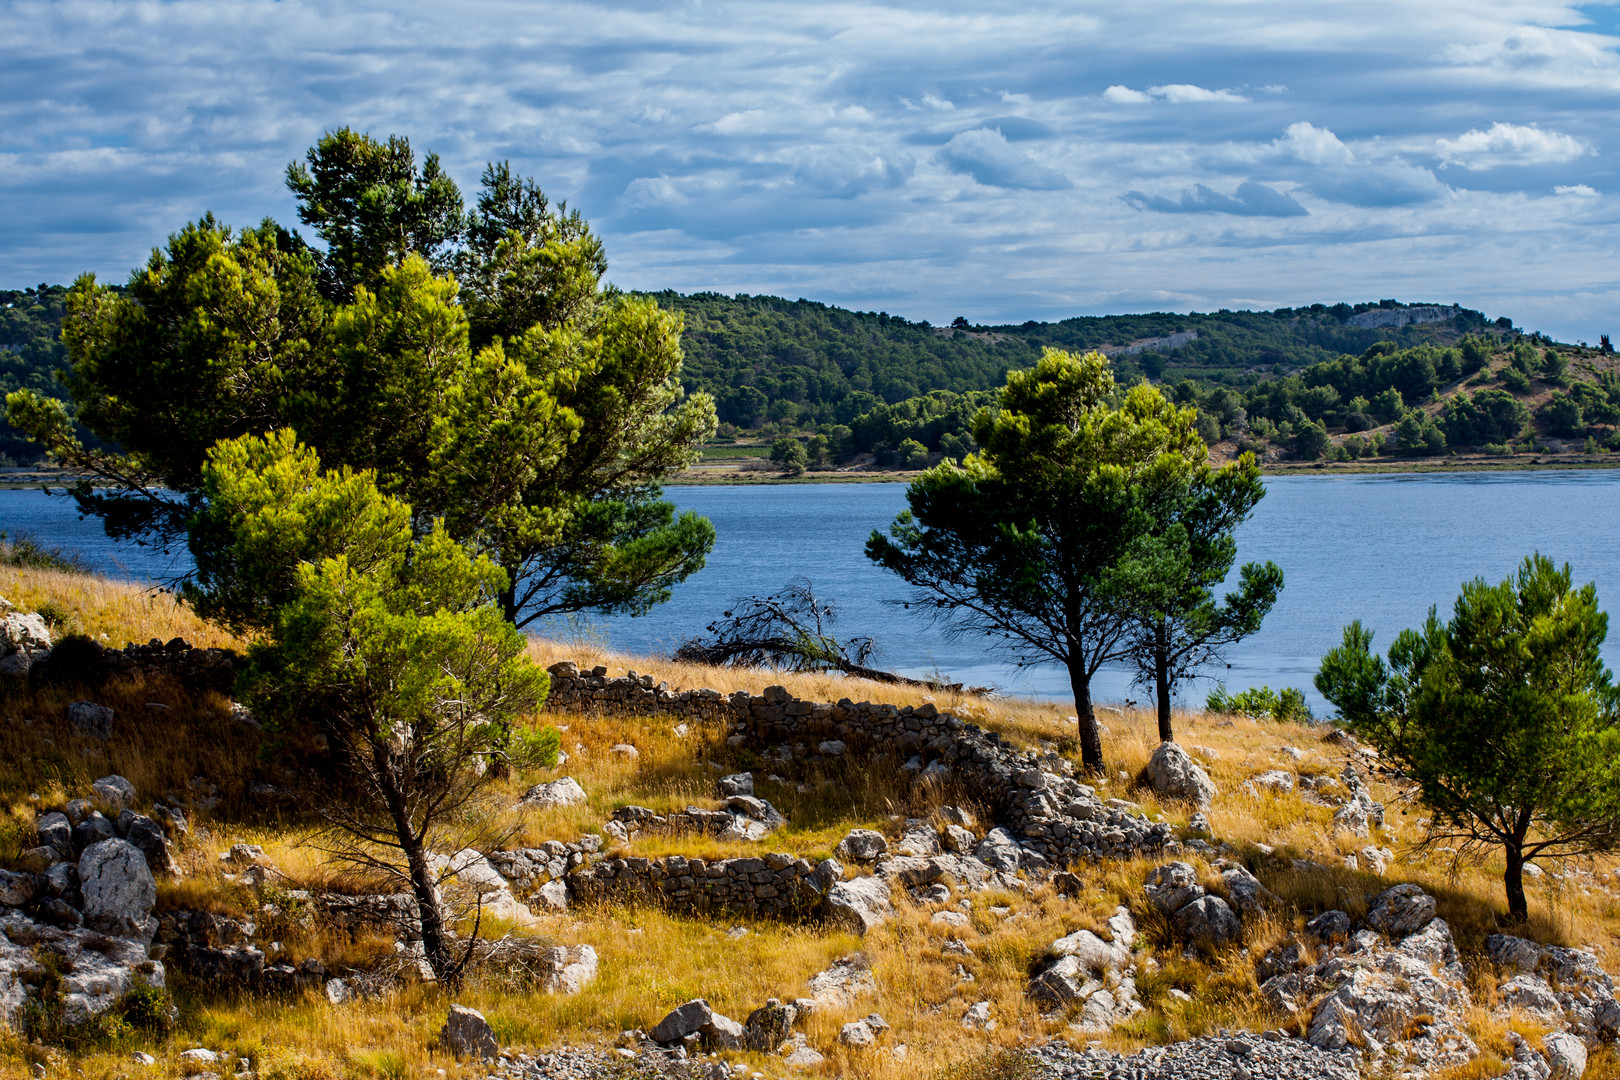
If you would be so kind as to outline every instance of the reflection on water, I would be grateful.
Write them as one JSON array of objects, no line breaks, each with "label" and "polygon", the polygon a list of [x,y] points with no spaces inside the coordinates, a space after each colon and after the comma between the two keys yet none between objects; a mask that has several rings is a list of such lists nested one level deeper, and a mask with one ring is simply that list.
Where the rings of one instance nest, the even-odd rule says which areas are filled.
[{"label": "reflection on water", "polygon": [[[1399,629],[1419,623],[1433,604],[1447,612],[1461,582],[1477,575],[1499,581],[1534,549],[1571,565],[1578,581],[1596,581],[1600,599],[1620,611],[1620,578],[1615,549],[1620,531],[1620,471],[1277,477],[1267,479],[1267,496],[1239,534],[1240,560],[1275,560],[1286,574],[1283,596],[1261,632],[1230,652],[1230,668],[1217,673],[1233,690],[1259,684],[1300,686],[1321,707],[1310,681],[1322,653],[1337,644],[1343,624],[1356,617],[1377,631],[1375,646],[1385,648]],[[686,638],[698,634],[738,596],[777,590],[795,577],[807,577],[838,609],[841,636],[870,635],[879,643],[881,662],[912,674],[935,674],[1021,693],[1067,697],[1066,675],[1055,667],[1014,671],[978,640],[961,640],[903,608],[904,586],[864,558],[863,545],[873,528],[885,528],[905,503],[901,484],[672,487],[667,495],[681,507],[712,518],[719,537],[706,569],[675,590],[672,600],[645,617],[594,620],[593,625],[616,649],[665,654]],[[79,521],[70,503],[32,491],[0,491],[0,531],[23,529],[81,551],[93,564],[113,574],[143,580],[175,572],[173,562],[143,550],[110,544],[94,520]],[[1103,699],[1140,698],[1126,671],[1100,675],[1096,693]],[[1604,651],[1611,667],[1620,662],[1613,638]],[[1208,684],[1190,692],[1200,702]]]}]

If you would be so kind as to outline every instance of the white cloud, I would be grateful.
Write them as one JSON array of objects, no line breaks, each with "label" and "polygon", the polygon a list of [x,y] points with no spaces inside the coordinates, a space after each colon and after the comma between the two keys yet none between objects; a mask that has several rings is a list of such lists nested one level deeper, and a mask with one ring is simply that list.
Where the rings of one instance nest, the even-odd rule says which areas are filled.
[{"label": "white cloud", "polygon": [[1104,100],[1120,104],[1143,104],[1150,103],[1153,99],[1152,95],[1121,85],[1111,85],[1103,93]]},{"label": "white cloud", "polygon": [[1576,137],[1532,125],[1523,126],[1497,122],[1487,130],[1473,129],[1453,139],[1439,139],[1435,145],[1443,166],[1460,165],[1467,170],[1486,170],[1502,166],[1563,164],[1589,153],[1587,145]]},{"label": "white cloud", "polygon": [[1553,189],[1556,195],[1586,199],[1599,197],[1600,193],[1595,189],[1585,184],[1575,184],[1577,185],[1557,186]]},{"label": "white cloud", "polygon": [[957,107],[950,101],[930,93],[923,96],[922,103],[925,107],[939,111],[953,111]]},{"label": "white cloud", "polygon": [[1230,89],[1212,90],[1189,84],[1171,84],[1169,85],[1149,87],[1149,93],[1172,104],[1191,103],[1242,103],[1250,100]]},{"label": "white cloud", "polygon": [[1285,156],[1295,161],[1311,165],[1346,165],[1354,161],[1354,156],[1348,147],[1331,131],[1325,128],[1318,128],[1308,122],[1301,121],[1290,125],[1282,136],[1273,143],[1274,148]]},{"label": "white cloud", "polygon": [[1123,85],[1111,85],[1103,93],[1103,98],[1110,102],[1120,104],[1144,104],[1156,101],[1162,101],[1173,104],[1202,103],[1244,103],[1250,100],[1233,90],[1212,90],[1189,84],[1169,84],[1149,87],[1147,91],[1139,91]]}]

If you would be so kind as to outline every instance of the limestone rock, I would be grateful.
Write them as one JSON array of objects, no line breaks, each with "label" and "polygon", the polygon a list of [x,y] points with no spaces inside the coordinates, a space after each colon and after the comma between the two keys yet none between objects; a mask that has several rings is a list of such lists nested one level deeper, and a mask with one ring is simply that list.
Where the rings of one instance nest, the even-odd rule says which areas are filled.
[{"label": "limestone rock", "polygon": [[970,1030],[993,1031],[996,1025],[990,1014],[990,1002],[986,1000],[975,1003],[970,1007],[964,1015],[961,1023],[962,1027]]},{"label": "limestone rock", "polygon": [[1305,927],[1306,932],[1325,942],[1348,937],[1353,922],[1347,913],[1337,910],[1328,910],[1308,921]]},{"label": "limestone rock", "polygon": [[499,1046],[494,1031],[480,1012],[458,1004],[451,1004],[445,1025],[440,1032],[440,1045],[457,1059],[472,1057],[486,1061],[495,1061],[499,1052]]},{"label": "limestone rock", "polygon": [[1577,1036],[1568,1033],[1558,1032],[1546,1036],[1543,1042],[1543,1052],[1550,1069],[1549,1080],[1581,1080],[1587,1064],[1587,1048]]},{"label": "limestone rock", "polygon": [[40,817],[36,824],[36,832],[39,845],[52,849],[64,858],[71,857],[73,850],[73,827],[66,816],[59,812],[51,812]]},{"label": "limestone rock", "polygon": [[133,784],[125,778],[116,774],[97,779],[92,786],[92,790],[97,798],[110,807],[112,815],[116,817],[121,810],[133,808],[136,801],[136,790]]},{"label": "limestone rock", "polygon": [[67,718],[75,733],[82,736],[100,739],[110,738],[115,717],[114,710],[88,701],[79,701],[68,704],[66,711]]},{"label": "limestone rock", "polygon": [[761,1007],[750,1014],[745,1025],[743,1040],[745,1049],[760,1052],[773,1051],[789,1038],[797,1011],[793,1005],[782,1003],[779,999],[771,998]]},{"label": "limestone rock", "polygon": [[688,1036],[696,1033],[716,1015],[705,999],[689,1000],[670,1012],[649,1033],[649,1037],[655,1042],[668,1044],[680,1042]]},{"label": "limestone rock", "polygon": [[1187,862],[1175,861],[1157,867],[1150,872],[1145,880],[1144,891],[1151,903],[1166,914],[1172,915],[1205,895],[1205,889],[1198,883],[1196,870]]},{"label": "limestone rock", "polygon": [[152,915],[156,897],[155,881],[142,853],[127,841],[114,838],[99,842],[85,849],[78,866],[85,922],[92,928],[115,936],[150,942],[156,930],[157,921]]},{"label": "limestone rock", "polygon": [[587,801],[587,794],[573,777],[563,777],[549,782],[535,785],[526,791],[519,801],[519,805],[525,807],[545,808],[576,805]]},{"label": "limestone rock", "polygon": [[855,829],[848,833],[840,842],[835,852],[838,857],[855,862],[871,862],[888,851],[887,839],[878,831],[867,829]]},{"label": "limestone rock", "polygon": [[548,950],[548,960],[552,968],[552,972],[543,979],[542,986],[547,992],[569,994],[577,994],[596,977],[599,963],[597,953],[588,943],[571,947],[556,946]]},{"label": "limestone rock", "polygon": [[1392,937],[1402,937],[1420,930],[1435,917],[1436,900],[1414,884],[1399,884],[1376,896],[1365,918],[1367,925]]},{"label": "limestone rock", "polygon": [[1206,772],[1194,762],[1184,749],[1174,742],[1164,742],[1155,750],[1145,769],[1145,777],[1154,790],[1162,796],[1189,801],[1201,809],[1207,809],[1218,791]]},{"label": "limestone rock", "polygon": [[826,893],[825,905],[829,920],[861,936],[886,922],[894,913],[887,880],[876,876],[837,882]]},{"label": "limestone rock", "polygon": [[863,953],[854,953],[841,959],[809,980],[810,1000],[816,1008],[848,1008],[860,998],[876,992],[876,981],[868,959]]},{"label": "limestone rock", "polygon": [[751,796],[755,795],[754,778],[750,771],[721,777],[716,783],[717,795],[720,799],[727,799],[733,796]]},{"label": "limestone rock", "polygon": [[1023,861],[1025,850],[1011,830],[1003,826],[991,830],[974,850],[975,857],[994,869],[1010,873],[1017,870]]},{"label": "limestone rock", "polygon": [[1214,946],[1223,945],[1237,940],[1241,935],[1241,924],[1226,902],[1218,897],[1205,896],[1184,906],[1174,913],[1173,922],[1179,932],[1192,942]]}]

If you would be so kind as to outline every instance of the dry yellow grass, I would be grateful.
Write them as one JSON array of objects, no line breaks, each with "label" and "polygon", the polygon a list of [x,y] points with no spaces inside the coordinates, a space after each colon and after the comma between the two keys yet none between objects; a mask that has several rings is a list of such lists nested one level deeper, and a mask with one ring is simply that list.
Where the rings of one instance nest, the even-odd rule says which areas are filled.
[{"label": "dry yellow grass", "polygon": [[[1252,797],[1241,788],[1246,779],[1273,767],[1310,775],[1337,775],[1344,758],[1322,729],[1182,712],[1175,717],[1180,743],[1208,751],[1207,767],[1221,791],[1209,813],[1216,835],[1231,843],[1286,906],[1248,926],[1246,948],[1188,959],[1140,894],[1148,859],[1078,867],[1088,892],[1066,900],[1040,885],[1021,893],[972,895],[970,928],[948,931],[900,895],[900,917],[863,940],[821,928],[732,919],[692,920],[649,908],[583,907],[517,932],[594,945],[601,957],[600,977],[577,997],[537,995],[494,983],[474,983],[457,998],[485,1012],[507,1044],[537,1050],[560,1042],[608,1044],[624,1029],[651,1026],[672,1006],[698,995],[738,1020],[769,997],[799,997],[809,977],[856,947],[868,952],[878,976],[879,993],[848,1012],[825,1012],[808,1022],[811,1042],[830,1056],[823,1073],[900,1080],[928,1077],[996,1048],[1067,1034],[1064,1023],[1044,1020],[1025,995],[1030,965],[1054,939],[1084,926],[1100,933],[1117,903],[1135,910],[1145,946],[1138,987],[1147,1011],[1101,1041],[1122,1050],[1227,1028],[1300,1027],[1300,1020],[1269,1013],[1255,983],[1253,960],[1328,905],[1360,914],[1369,898],[1395,881],[1415,881],[1433,892],[1463,951],[1474,962],[1503,911],[1500,861],[1454,867],[1444,852],[1412,854],[1422,813],[1376,776],[1372,792],[1388,806],[1388,829],[1368,839],[1333,834],[1330,809],[1301,791]],[[183,1028],[169,1041],[134,1040],[52,1059],[91,1078],[125,1075],[129,1049],[145,1047],[176,1075],[179,1050],[199,1044],[253,1057],[263,1076],[306,1080],[417,1076],[442,1067],[452,1077],[484,1074],[446,1060],[434,1044],[448,999],[433,988],[415,987],[384,1000],[333,1007],[316,996],[284,1003],[197,995],[176,978]],[[630,801],[662,810],[711,805],[714,777],[754,761],[726,748],[719,728],[694,724],[680,737],[672,720],[546,713],[532,722],[563,725],[567,767],[505,777],[492,792],[484,813],[521,843],[575,838]],[[194,719],[221,703],[175,699],[164,723],[104,760],[89,756],[57,727],[0,731],[0,797],[13,838],[33,815],[32,784],[45,802],[82,792],[89,779],[115,767],[149,792],[196,774],[248,776],[253,754]],[[577,645],[536,642],[531,652],[543,664],[560,659],[647,671],[680,687],[753,690],[777,681],[804,698],[934,702],[1030,746],[1071,735],[1067,704],[965,698],[814,675],[764,675],[592,652]],[[819,858],[850,828],[862,825],[897,835],[902,819],[972,793],[916,795],[886,771],[847,762],[772,782],[759,767],[759,790],[791,819],[766,847]],[[237,840],[262,844],[292,884],[347,885],[309,842],[308,832],[229,797],[215,814],[202,814],[183,854],[189,877],[164,887],[162,904],[246,911],[259,896],[225,882],[216,856]],[[1532,937],[1594,948],[1609,963],[1620,928],[1620,905],[1606,861],[1590,876],[1531,880]],[[1192,808],[1160,800],[1131,783],[1158,742],[1151,715],[1106,715],[1109,773],[1099,793],[1137,801],[1146,812],[1184,823]],[[1506,1033],[1536,1034],[1518,1018],[1495,1018],[1495,978],[1476,963],[1470,1029],[1485,1053],[1448,1080],[1496,1075],[1511,1052]],[[880,1012],[895,1028],[883,1042],[909,1046],[907,1059],[837,1048],[834,1035],[845,1018]],[[387,944],[287,929],[282,943],[290,954],[360,962]],[[511,809],[523,788],[563,772],[576,777],[591,796],[586,806],[544,811]],[[80,616],[113,624],[132,599],[117,586],[76,585]],[[756,849],[688,838],[648,838],[631,845],[635,854],[739,854]],[[1395,848],[1397,859],[1384,876],[1344,868],[1344,858],[1369,843]],[[0,1043],[0,1076],[47,1052],[13,1039]],[[0,578],[0,592],[12,599],[51,596],[51,581]],[[960,1027],[963,1011],[986,1000],[999,1027],[989,1035]],[[131,710],[165,688],[133,686],[112,691]],[[1596,1053],[1586,1075],[1601,1080],[1620,1075],[1612,1054]],[[780,1060],[734,1053],[725,1057],[778,1077]],[[969,959],[940,952],[947,935],[960,935],[976,953]],[[181,611],[168,611],[174,633],[206,641]],[[634,761],[608,752],[620,742],[638,748]],[[50,715],[62,703],[48,697],[28,707]],[[0,715],[23,715],[14,699],[0,703]],[[1193,858],[1207,881],[1213,868]],[[1305,751],[1297,763],[1282,748]]]}]

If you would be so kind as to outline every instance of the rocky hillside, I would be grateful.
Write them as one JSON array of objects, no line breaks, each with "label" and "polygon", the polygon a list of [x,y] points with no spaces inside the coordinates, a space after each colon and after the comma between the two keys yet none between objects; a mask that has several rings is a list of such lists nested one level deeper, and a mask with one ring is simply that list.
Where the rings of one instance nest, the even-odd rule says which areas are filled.
[{"label": "rocky hillside", "polygon": [[1418,849],[1425,825],[1405,783],[1339,730],[1197,714],[1178,715],[1179,743],[1158,744],[1153,717],[1107,713],[1108,779],[1076,777],[1069,721],[1060,709],[813,677],[777,679],[536,643],[553,676],[553,698],[535,722],[561,731],[557,766],[512,768],[469,822],[464,842],[433,855],[472,974],[454,995],[425,979],[414,901],[374,868],[334,862],[320,842],[322,789],[278,764],[289,751],[229,697],[230,642],[188,645],[202,630],[154,599],[146,616],[172,640],[116,650],[110,612],[119,588],[66,590],[64,575],[0,568],[0,590],[17,605],[0,614],[0,960],[0,1073],[256,1077],[555,1076],[1460,1077],[1612,1076],[1620,1009],[1606,965],[1620,907],[1611,865],[1547,866],[1532,876],[1529,924],[1503,924],[1498,866],[1454,865],[1451,852]]}]

